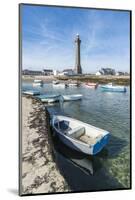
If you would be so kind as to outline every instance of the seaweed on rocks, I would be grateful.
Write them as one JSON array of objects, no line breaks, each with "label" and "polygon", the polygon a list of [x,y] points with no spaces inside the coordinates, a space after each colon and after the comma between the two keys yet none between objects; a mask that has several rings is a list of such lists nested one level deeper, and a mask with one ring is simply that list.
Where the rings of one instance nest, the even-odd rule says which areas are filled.
[{"label": "seaweed on rocks", "polygon": [[[23,112],[27,112],[25,120],[26,120],[24,126],[25,130],[21,132],[24,134],[24,144],[21,145],[25,147],[23,151],[22,158],[22,188],[23,194],[45,193],[52,192],[64,192],[69,190],[69,189],[65,180],[61,174],[60,173],[55,162],[54,149],[52,140],[51,136],[50,123],[49,112],[48,114],[47,110],[44,105],[39,101],[33,98],[27,97],[28,98],[24,97],[23,98],[25,104],[26,102],[29,110]],[[25,109],[25,105],[24,103],[24,108],[22,109]]]}]

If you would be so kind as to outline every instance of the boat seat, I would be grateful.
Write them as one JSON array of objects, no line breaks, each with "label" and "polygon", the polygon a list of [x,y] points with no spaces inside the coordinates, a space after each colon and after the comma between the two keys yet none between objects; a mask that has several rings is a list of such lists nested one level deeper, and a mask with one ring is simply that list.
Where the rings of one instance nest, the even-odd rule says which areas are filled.
[{"label": "boat seat", "polygon": [[78,138],[85,134],[85,127],[80,126],[75,128],[74,128],[68,131],[67,134],[69,136],[77,139]]},{"label": "boat seat", "polygon": [[83,135],[78,139],[81,141],[89,145],[91,145],[97,143],[99,140],[100,142],[101,137],[102,139],[102,134],[99,135],[95,137],[91,137],[87,135]]}]

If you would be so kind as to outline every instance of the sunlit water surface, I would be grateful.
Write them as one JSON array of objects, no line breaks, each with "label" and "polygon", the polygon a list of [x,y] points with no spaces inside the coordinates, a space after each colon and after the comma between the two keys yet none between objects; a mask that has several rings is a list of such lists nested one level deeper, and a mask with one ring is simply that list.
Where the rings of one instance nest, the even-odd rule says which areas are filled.
[{"label": "sunlit water surface", "polygon": [[[56,157],[58,164],[59,168],[73,191],[82,191],[103,190],[107,189],[130,188],[130,89],[131,88],[127,87],[127,93],[120,93],[102,92],[100,86],[97,90],[83,87],[75,87],[62,89],[62,88],[55,87],[51,84],[44,84],[43,87],[38,87],[34,88],[44,94],[82,94],[83,98],[82,100],[66,102],[62,103],[57,103],[48,105],[48,109],[51,114],[61,114],[69,116],[77,119],[100,128],[107,130],[111,133],[110,141],[106,147],[100,154],[92,158],[86,155],[82,155],[72,151],[55,138],[54,141],[56,152]],[[30,83],[23,83],[22,89],[33,89],[32,84]],[[86,172],[93,170],[93,176]]]}]

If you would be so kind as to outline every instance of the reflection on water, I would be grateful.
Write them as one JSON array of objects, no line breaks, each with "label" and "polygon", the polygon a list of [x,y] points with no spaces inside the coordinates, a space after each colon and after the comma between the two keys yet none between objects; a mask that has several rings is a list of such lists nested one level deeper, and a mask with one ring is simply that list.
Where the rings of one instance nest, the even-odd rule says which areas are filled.
[{"label": "reflection on water", "polygon": [[[73,191],[84,191],[126,188],[130,188],[130,92],[128,87],[126,93],[114,93],[102,92],[99,88],[95,90],[93,89],[81,87],[75,88],[64,88],[66,89],[55,88],[50,84],[44,84],[42,88],[38,88],[41,93],[48,94],[83,94],[83,99],[79,101],[71,102],[57,103],[48,105],[48,109],[51,114],[61,114],[69,116],[106,130],[111,133],[111,137],[108,145],[96,156],[92,157],[82,154],[75,152],[64,145],[60,142],[58,138],[54,137],[53,141],[55,148],[55,157],[61,172],[66,179],[69,185]],[[32,89],[32,85],[24,83],[23,85],[23,89]]]},{"label": "reflection on water", "polygon": [[104,149],[99,155],[94,157],[86,155],[82,153],[79,153],[73,150],[72,150],[63,144],[57,137],[53,137],[53,141],[55,152],[55,159],[61,172],[66,179],[72,191],[91,191],[102,190],[123,188],[123,185],[119,183],[117,179],[114,177],[110,176],[103,164],[103,160],[107,159],[108,155],[108,150]]}]

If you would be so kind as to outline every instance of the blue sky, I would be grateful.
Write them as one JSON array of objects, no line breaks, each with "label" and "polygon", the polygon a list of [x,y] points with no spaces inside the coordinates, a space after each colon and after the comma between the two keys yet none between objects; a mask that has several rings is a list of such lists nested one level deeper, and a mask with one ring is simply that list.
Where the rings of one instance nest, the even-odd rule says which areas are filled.
[{"label": "blue sky", "polygon": [[80,35],[81,41],[81,65],[84,72],[95,72],[102,67],[110,67],[115,69],[118,71],[130,71],[130,17],[129,12],[123,11],[125,12],[117,11],[104,10],[69,8],[51,7],[23,5],[22,8],[22,55],[23,69],[31,69],[35,70],[39,69],[48,68],[60,70],[67,68],[74,68],[75,62],[75,45],[74,41],[77,33]]}]

